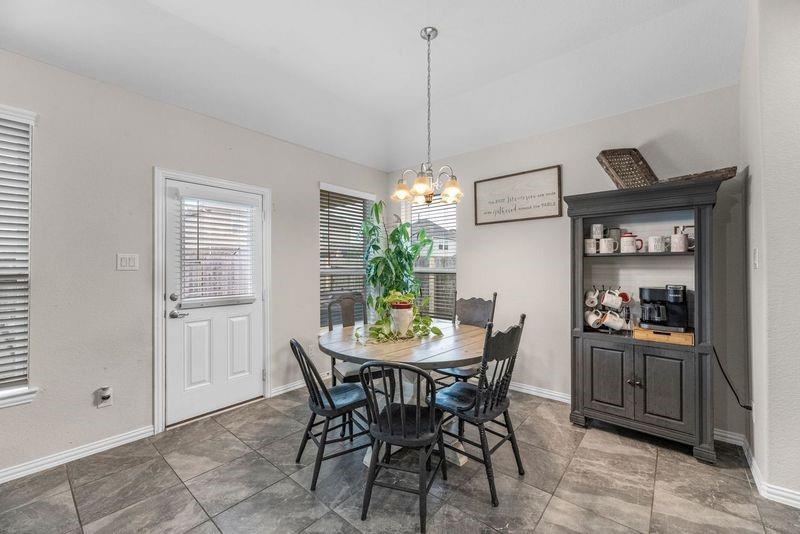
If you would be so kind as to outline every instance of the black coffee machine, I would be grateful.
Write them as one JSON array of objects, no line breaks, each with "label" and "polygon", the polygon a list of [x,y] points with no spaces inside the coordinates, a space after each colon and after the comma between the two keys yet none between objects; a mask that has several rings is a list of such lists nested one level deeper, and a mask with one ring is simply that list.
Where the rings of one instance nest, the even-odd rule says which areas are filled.
[{"label": "black coffee machine", "polygon": [[685,332],[689,330],[689,317],[686,285],[668,285],[660,288],[640,288],[640,298],[641,314],[640,327],[646,329],[676,332]]}]

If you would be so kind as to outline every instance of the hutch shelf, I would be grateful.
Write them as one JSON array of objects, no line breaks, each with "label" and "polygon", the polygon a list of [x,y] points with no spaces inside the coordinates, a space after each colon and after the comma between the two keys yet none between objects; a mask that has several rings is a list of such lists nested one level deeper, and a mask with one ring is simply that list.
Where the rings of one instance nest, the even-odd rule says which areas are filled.
[{"label": "hutch shelf", "polygon": [[[606,191],[565,197],[571,222],[572,251],[571,310],[571,358],[572,380],[570,421],[585,427],[592,418],[691,445],[696,459],[715,463],[712,376],[712,214],[719,185],[732,174],[714,180],[667,182],[641,188]],[[673,279],[686,280],[690,292],[690,322],[694,332],[694,346],[690,346],[634,339],[629,333],[607,333],[593,330],[584,323],[584,292],[603,276],[615,278],[616,284],[628,285],[638,299],[638,285],[664,285],[674,283]],[[695,249],[687,253],[584,254],[583,242],[591,224],[600,222],[635,228],[638,220],[645,226],[660,222],[666,229],[672,216],[694,225]]]}]

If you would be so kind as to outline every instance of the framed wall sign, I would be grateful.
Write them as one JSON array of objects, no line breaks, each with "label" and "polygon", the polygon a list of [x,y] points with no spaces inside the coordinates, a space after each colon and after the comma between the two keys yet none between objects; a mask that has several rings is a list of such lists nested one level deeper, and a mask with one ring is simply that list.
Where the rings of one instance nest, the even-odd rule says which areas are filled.
[{"label": "framed wall sign", "polygon": [[475,224],[479,225],[562,216],[561,164],[477,181],[474,182]]}]

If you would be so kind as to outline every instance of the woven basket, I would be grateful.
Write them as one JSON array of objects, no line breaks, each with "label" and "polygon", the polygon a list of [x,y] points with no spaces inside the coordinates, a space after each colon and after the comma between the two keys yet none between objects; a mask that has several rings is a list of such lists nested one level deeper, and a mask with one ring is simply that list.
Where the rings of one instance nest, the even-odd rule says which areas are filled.
[{"label": "woven basket", "polygon": [[647,162],[636,148],[623,148],[619,149],[602,150],[597,157],[598,161],[619,189],[645,187],[658,183],[658,179]]}]

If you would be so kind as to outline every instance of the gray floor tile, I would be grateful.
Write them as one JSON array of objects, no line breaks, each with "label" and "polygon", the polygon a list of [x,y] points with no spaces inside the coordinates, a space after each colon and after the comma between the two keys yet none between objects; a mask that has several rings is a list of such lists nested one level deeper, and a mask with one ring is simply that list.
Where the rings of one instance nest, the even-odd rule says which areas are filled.
[{"label": "gray floor tile", "polygon": [[80,527],[72,496],[70,490],[57,494],[44,497],[0,514],[0,533],[29,534],[43,534],[47,533],[58,534],[69,532]]},{"label": "gray floor tile", "polygon": [[182,480],[187,480],[217,467],[229,461],[244,455],[252,450],[229,432],[222,432],[208,438],[185,445],[163,456]]},{"label": "gray floor tile", "polygon": [[[338,504],[350,497],[353,493],[360,493],[366,481],[367,468],[363,463],[365,450],[352,452],[333,459],[323,461],[320,470],[316,488],[314,492],[315,496],[331,508],[335,508]],[[313,464],[291,475],[292,479],[306,489],[310,490],[314,467]]]},{"label": "gray floor tile", "polygon": [[[366,520],[361,521],[361,512],[363,500],[363,491],[358,491],[336,508],[335,512],[341,516],[363,533],[404,534],[419,532],[419,499],[417,495],[381,487],[374,486]],[[442,505],[442,501],[436,497],[429,494],[426,502],[428,522],[434,516]]]},{"label": "gray floor tile", "polygon": [[182,533],[207,521],[208,517],[189,492],[182,486],[175,486],[97,520],[84,525],[84,534],[130,534]]},{"label": "gray floor tile", "polygon": [[444,504],[433,516],[428,518],[427,531],[430,534],[488,534],[496,532],[496,531],[468,514],[450,505]]},{"label": "gray floor tile", "polygon": [[682,461],[690,465],[699,472],[713,474],[722,474],[736,478],[748,480],[749,468],[741,448],[726,444],[717,443],[717,462],[713,465],[702,462],[693,457],[691,447],[675,443],[665,443],[659,449],[659,457],[665,457],[677,461]]},{"label": "gray floor tile", "polygon": [[522,481],[549,493],[554,492],[570,461],[569,457],[562,456],[534,446],[519,440],[519,446],[525,474],[519,475],[518,470],[511,443],[506,443],[491,456],[494,469],[507,475],[518,478]]},{"label": "gray floor tile", "polygon": [[0,513],[28,504],[45,497],[61,493],[70,489],[69,483],[64,465],[10,481],[0,485]]},{"label": "gray floor tile", "polygon": [[87,524],[135,503],[163,490],[181,483],[180,481],[166,462],[159,458],[122,471],[73,489],[81,522]]},{"label": "gray floor tile", "polygon": [[287,476],[254,451],[188,481],[186,485],[210,516],[216,515],[233,505],[251,496],[270,485]]},{"label": "gray floor tile", "polygon": [[151,442],[158,450],[162,454],[167,454],[172,451],[224,432],[226,430],[211,417],[207,417],[202,419],[173,428],[167,430],[151,438]]},{"label": "gray floor tile", "polygon": [[117,447],[71,462],[66,466],[68,474],[73,486],[79,486],[159,457],[159,453],[151,443],[149,439],[138,440],[138,441]]},{"label": "gray floor tile", "polygon": [[693,501],[678,497],[657,489],[653,505],[651,533],[656,534],[671,534],[675,533],[698,534],[758,533],[762,534],[764,529],[761,523],[748,521],[732,514],[713,509]]},{"label": "gray floor tile", "polygon": [[330,512],[302,531],[305,534],[359,534],[358,530],[340,516],[334,512]]},{"label": "gray floor tile", "polygon": [[748,481],[724,475],[718,472],[714,473],[696,469],[695,466],[686,462],[672,460],[659,456],[656,478],[656,489],[719,511],[730,513],[748,520],[756,522],[760,522],[760,516]]},{"label": "gray floor tile", "polygon": [[571,456],[584,437],[585,430],[569,423],[569,406],[547,402],[537,406],[523,424],[517,427],[516,434],[518,439],[552,452],[566,456]]},{"label": "gray floor tile", "polygon": [[796,508],[773,501],[765,499],[757,495],[755,498],[762,519],[765,526],[773,531],[788,534],[794,534],[800,532],[800,509]]},{"label": "gray floor tile", "polygon": [[[295,463],[296,454],[299,449],[300,442],[304,431],[300,431],[292,434],[282,439],[273,442],[257,450],[259,453],[286,474],[289,475],[305,467],[314,463],[317,448],[313,442],[309,440],[307,444],[302,457],[300,463]],[[330,451],[338,450],[337,445],[330,445]]]},{"label": "gray floor tile", "polygon": [[502,473],[495,473],[495,481],[499,503],[498,507],[492,507],[488,482],[485,477],[477,475],[464,485],[456,489],[452,496],[448,499],[447,503],[469,514],[495,529],[507,532],[532,532],[552,495]]},{"label": "gray floor tile", "polygon": [[219,530],[213,522],[214,521],[209,520],[195,527],[186,533],[189,534],[220,534]]},{"label": "gray floor tile", "polygon": [[223,534],[232,533],[287,534],[302,531],[330,511],[324,504],[292,480],[287,478],[274,484],[217,516],[214,521]]},{"label": "gray floor tile", "polygon": [[590,511],[553,496],[535,530],[536,534],[635,534],[636,531],[620,524],[600,516]]},{"label": "gray floor tile", "polygon": [[305,428],[304,425],[269,406],[264,401],[244,407],[241,412],[234,411],[226,413],[219,417],[218,421],[243,442],[255,449],[261,448],[268,444]]}]

